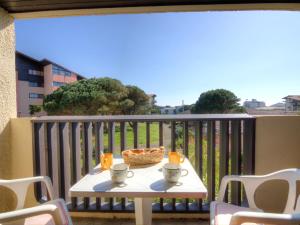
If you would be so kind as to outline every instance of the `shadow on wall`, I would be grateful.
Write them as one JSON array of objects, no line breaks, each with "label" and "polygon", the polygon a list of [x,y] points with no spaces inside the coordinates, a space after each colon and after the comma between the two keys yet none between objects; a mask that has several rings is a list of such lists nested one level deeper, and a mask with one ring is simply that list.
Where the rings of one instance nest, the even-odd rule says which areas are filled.
[{"label": "shadow on wall", "polygon": [[[11,118],[15,118],[17,114],[16,97],[16,84],[15,61],[15,38],[14,19],[7,12],[0,8],[0,75],[1,73],[0,80],[0,179],[6,179],[11,178],[12,159],[11,152],[11,146],[10,137],[11,133],[10,122]],[[7,191],[2,188],[0,191],[0,210],[6,210],[10,209],[13,204],[12,195]]]},{"label": "shadow on wall", "polygon": [[[10,122],[9,122],[0,133],[0,179],[10,179],[11,177],[11,166],[10,135]],[[13,202],[16,201],[16,197],[14,195],[11,191],[7,191],[7,189],[3,187],[0,187],[0,210],[1,212],[6,211],[12,209],[13,205],[14,205]]]},{"label": "shadow on wall", "polygon": [[[0,179],[15,179],[20,178],[29,177],[33,176],[33,154],[32,129],[31,118],[15,118],[10,120],[8,124],[0,135]],[[12,192],[0,186],[0,211],[4,211],[13,210],[16,205],[16,196]],[[28,190],[27,197],[26,196],[25,206],[29,207],[37,204],[33,193],[33,185],[31,185]]]}]

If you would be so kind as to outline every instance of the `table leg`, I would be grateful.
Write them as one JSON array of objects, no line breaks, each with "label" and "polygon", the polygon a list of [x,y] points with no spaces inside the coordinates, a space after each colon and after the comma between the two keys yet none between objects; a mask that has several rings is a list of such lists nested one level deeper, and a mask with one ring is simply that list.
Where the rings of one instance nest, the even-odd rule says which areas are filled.
[{"label": "table leg", "polygon": [[152,223],[152,198],[136,198],[134,199],[135,203],[135,213],[136,225],[151,225]]}]

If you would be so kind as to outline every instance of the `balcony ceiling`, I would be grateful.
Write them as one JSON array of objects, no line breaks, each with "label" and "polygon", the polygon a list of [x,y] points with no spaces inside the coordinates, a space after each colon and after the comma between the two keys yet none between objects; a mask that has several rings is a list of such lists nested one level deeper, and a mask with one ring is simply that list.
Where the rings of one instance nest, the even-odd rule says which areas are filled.
[{"label": "balcony ceiling", "polygon": [[210,5],[243,4],[278,3],[300,3],[300,0],[0,0],[0,6],[6,10],[10,13],[21,13],[32,12],[60,10],[88,9],[105,8],[124,8],[128,7],[165,6],[173,6],[196,5]]}]

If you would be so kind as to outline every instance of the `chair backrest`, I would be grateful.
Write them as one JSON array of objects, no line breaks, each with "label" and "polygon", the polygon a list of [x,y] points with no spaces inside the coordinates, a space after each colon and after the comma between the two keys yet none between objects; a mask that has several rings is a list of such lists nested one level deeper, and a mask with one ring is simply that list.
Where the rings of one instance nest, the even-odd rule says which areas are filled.
[{"label": "chair backrest", "polygon": [[276,180],[282,180],[287,182],[289,186],[289,190],[286,205],[284,210],[283,213],[292,213],[297,211],[300,212],[300,201],[299,197],[297,200],[297,182],[299,180],[300,182],[300,169],[284,169],[286,170],[281,170],[276,172],[261,176],[242,176],[242,182],[244,185],[249,205],[252,208],[258,208],[255,203],[254,196],[255,198],[255,192],[258,187],[262,184],[267,181]]}]

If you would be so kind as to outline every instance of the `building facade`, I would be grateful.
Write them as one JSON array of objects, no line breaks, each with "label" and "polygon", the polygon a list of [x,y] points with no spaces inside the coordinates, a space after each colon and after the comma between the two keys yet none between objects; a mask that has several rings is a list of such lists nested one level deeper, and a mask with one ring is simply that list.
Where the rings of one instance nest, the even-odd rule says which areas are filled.
[{"label": "building facade", "polygon": [[285,111],[288,112],[295,112],[300,111],[300,95],[289,95],[283,98],[285,101]]},{"label": "building facade", "polygon": [[250,109],[254,109],[262,107],[266,107],[266,106],[265,102],[256,100],[257,99],[253,99],[250,101],[245,101],[243,105],[245,108]]},{"label": "building facade", "polygon": [[[84,77],[65,68],[49,60],[45,59],[39,61],[20,52],[16,52],[16,58],[17,92],[17,111],[19,117],[32,116],[30,112],[30,106],[42,106],[44,96],[52,93],[53,91],[66,84],[74,82],[78,80],[84,79]],[[41,112],[34,115],[44,115],[46,112]]]},{"label": "building facade", "polygon": [[173,106],[175,107],[168,106],[160,107],[160,113],[163,114],[189,114],[192,112],[188,109],[185,109],[185,105],[180,105],[182,106]]}]

